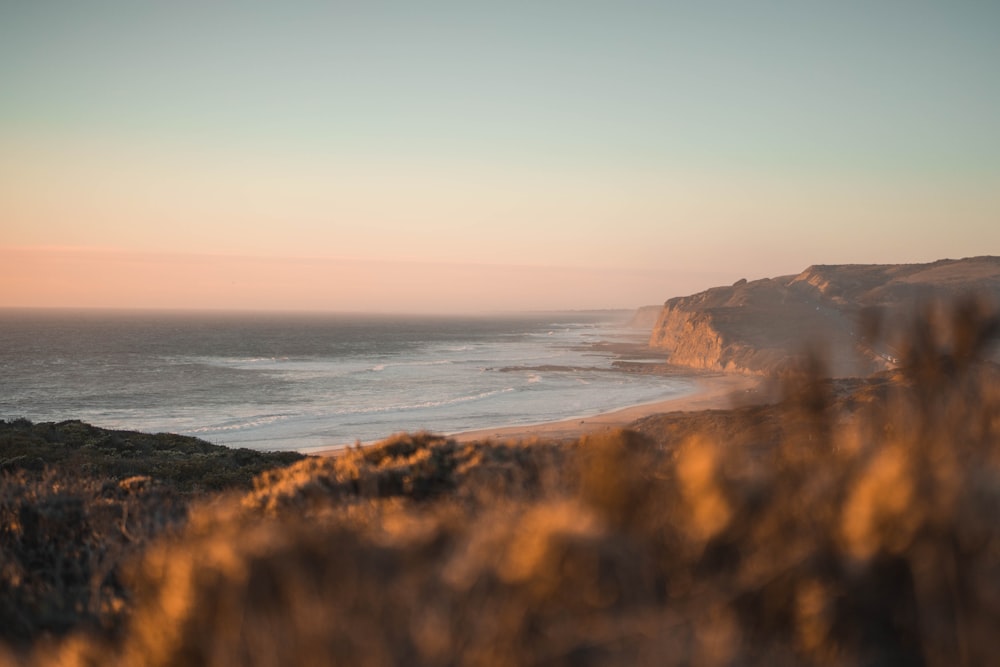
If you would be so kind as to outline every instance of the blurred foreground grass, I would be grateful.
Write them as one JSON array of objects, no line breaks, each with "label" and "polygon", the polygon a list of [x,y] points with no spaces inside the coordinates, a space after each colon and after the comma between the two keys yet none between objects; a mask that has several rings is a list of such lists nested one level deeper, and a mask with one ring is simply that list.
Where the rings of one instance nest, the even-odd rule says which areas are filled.
[{"label": "blurred foreground grass", "polygon": [[[28,607],[6,604],[36,568],[103,587],[110,571],[115,595],[80,596],[59,627],[25,626],[7,660],[29,664],[106,665],[824,665],[991,664],[1000,650],[1000,372],[985,358],[999,326],[994,313],[970,300],[945,309],[928,309],[907,326],[898,373],[838,384],[825,379],[820,358],[783,379],[783,399],[778,405],[651,417],[627,431],[585,438],[570,446],[543,442],[462,444],[429,434],[404,435],[328,459],[309,458],[261,473],[250,487],[205,484],[198,500],[153,477],[69,482],[45,469],[29,482],[23,470],[3,477],[2,613],[14,618]],[[76,548],[103,554],[88,572],[79,573]],[[42,530],[49,552],[16,561]],[[113,517],[104,533],[93,528],[105,506]],[[136,547],[114,551],[122,538]]]}]

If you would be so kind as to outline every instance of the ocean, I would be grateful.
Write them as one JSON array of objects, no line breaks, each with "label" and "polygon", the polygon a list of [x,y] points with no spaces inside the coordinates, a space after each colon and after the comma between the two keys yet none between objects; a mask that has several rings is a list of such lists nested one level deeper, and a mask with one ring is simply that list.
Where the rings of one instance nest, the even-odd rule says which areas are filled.
[{"label": "ocean", "polygon": [[589,415],[631,405],[660,400],[690,392],[693,384],[685,378],[626,372],[613,368],[614,354],[598,343],[642,342],[646,335],[624,327],[621,313],[552,313],[511,316],[453,317],[300,314],[196,313],[0,310],[0,418],[51,421],[78,419],[101,427],[192,435],[217,444],[267,450],[312,450],[380,439],[401,431],[427,430],[440,433],[536,423]]}]

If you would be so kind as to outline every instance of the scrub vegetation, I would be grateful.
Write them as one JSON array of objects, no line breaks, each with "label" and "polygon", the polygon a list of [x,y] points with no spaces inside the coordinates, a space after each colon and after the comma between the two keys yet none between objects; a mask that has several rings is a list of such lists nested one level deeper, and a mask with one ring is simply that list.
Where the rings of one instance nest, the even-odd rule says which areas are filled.
[{"label": "scrub vegetation", "polygon": [[[3,514],[0,625],[17,616],[18,631],[7,631],[8,661],[15,664],[126,665],[513,665],[928,665],[989,664],[1000,649],[995,629],[1000,623],[1000,373],[988,355],[1000,327],[996,313],[970,299],[946,307],[926,307],[906,325],[898,369],[871,378],[831,381],[819,356],[781,379],[783,399],[773,405],[650,417],[627,430],[586,437],[573,444],[460,442],[429,434],[403,435],[331,458],[281,459],[246,485],[241,472],[222,484],[205,467],[202,477],[98,466],[73,477],[39,453],[2,454],[43,459],[38,471],[23,466],[5,473],[0,499]],[[42,594],[19,588],[33,576],[68,596],[41,604]],[[3,433],[40,432],[58,426],[5,424]],[[897,335],[871,320],[868,335]],[[218,454],[220,468],[236,461]]]},{"label": "scrub vegetation", "polygon": [[227,490],[244,491],[252,487],[254,477],[262,471],[303,459],[297,452],[269,453],[215,446],[191,437],[105,430],[76,421],[34,424],[24,419],[0,422],[0,639],[18,648],[44,637],[59,636],[77,629],[116,635],[132,600],[122,580],[122,564],[140,553],[152,538],[183,526],[190,503]]}]

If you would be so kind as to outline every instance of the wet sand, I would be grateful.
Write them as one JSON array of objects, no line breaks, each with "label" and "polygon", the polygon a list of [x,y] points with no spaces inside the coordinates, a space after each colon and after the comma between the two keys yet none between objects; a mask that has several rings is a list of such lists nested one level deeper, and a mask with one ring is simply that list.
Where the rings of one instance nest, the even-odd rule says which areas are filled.
[{"label": "wet sand", "polygon": [[[566,441],[575,440],[584,435],[626,427],[637,420],[650,415],[681,411],[698,411],[712,409],[726,409],[740,405],[765,401],[764,393],[759,391],[760,378],[741,375],[720,373],[716,374],[700,374],[693,377],[695,388],[691,393],[661,401],[631,406],[587,417],[534,424],[518,425],[452,433],[446,435],[460,442],[469,442],[479,440],[510,441],[521,441],[540,439]],[[322,456],[337,455],[347,444],[305,453]]]},{"label": "wet sand", "polygon": [[552,440],[574,440],[584,435],[626,427],[637,420],[650,415],[681,411],[696,411],[712,409],[727,409],[735,406],[764,400],[757,390],[761,378],[730,374],[705,375],[694,376],[695,390],[691,393],[657,402],[636,405],[587,417],[528,425],[519,425],[447,434],[460,442],[489,439],[501,441],[511,441],[541,438]]}]

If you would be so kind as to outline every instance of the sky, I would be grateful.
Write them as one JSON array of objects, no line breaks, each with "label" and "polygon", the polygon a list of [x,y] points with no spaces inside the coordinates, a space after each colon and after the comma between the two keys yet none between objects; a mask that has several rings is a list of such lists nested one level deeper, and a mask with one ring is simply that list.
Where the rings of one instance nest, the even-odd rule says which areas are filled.
[{"label": "sky", "polygon": [[0,307],[206,308],[394,312],[480,312],[529,309],[632,308],[734,281],[797,273],[811,264],[922,262],[1000,252],[1000,3],[993,0],[911,1],[499,2],[23,2],[0,0]]}]

